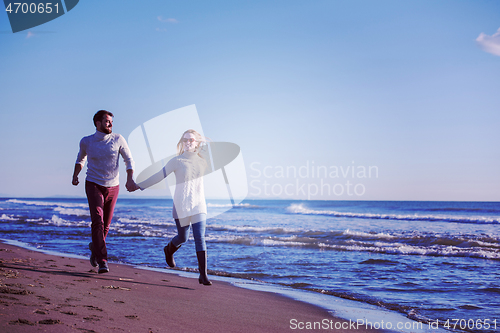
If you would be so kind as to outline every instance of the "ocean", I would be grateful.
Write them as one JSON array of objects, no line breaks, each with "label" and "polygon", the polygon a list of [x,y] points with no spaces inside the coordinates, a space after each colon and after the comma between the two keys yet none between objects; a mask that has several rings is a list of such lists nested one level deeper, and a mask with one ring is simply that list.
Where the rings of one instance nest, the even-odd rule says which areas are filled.
[{"label": "ocean", "polygon": [[[500,332],[500,202],[330,201],[255,200],[246,200],[235,207],[207,221],[208,274],[257,282],[265,286],[274,286],[306,294],[316,293],[332,303],[339,299],[350,300],[393,312],[430,325],[438,320],[439,327],[458,332]],[[90,220],[86,198],[1,198],[0,203],[0,239],[22,242],[37,249],[75,255],[89,256]],[[165,268],[163,248],[176,233],[172,212],[172,199],[129,199],[119,198],[107,242],[110,261],[149,267],[153,269]],[[181,271],[195,272],[197,267],[193,238],[174,255]],[[210,201],[207,208],[213,212],[226,210],[228,206]]]}]

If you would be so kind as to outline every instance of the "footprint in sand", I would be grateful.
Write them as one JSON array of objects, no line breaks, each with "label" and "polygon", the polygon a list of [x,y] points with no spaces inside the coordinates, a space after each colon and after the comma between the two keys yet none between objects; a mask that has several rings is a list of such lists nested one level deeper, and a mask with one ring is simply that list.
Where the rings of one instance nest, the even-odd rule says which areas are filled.
[{"label": "footprint in sand", "polygon": [[103,316],[91,315],[87,317],[82,318],[85,320],[90,321],[99,321],[102,317]]},{"label": "footprint in sand", "polygon": [[10,325],[14,325],[18,324],[23,325],[28,325],[33,326],[37,324],[28,320],[19,318],[20,319],[14,320],[9,322]]},{"label": "footprint in sand", "polygon": [[84,307],[86,307],[91,310],[100,311],[102,312],[103,310],[97,307],[90,305],[84,305]]},{"label": "footprint in sand", "polygon": [[70,297],[68,298],[67,299],[66,297],[65,302],[76,301],[81,301],[81,300],[80,298]]},{"label": "footprint in sand", "polygon": [[27,289],[17,290],[12,288],[4,287],[0,287],[0,293],[7,294],[26,295],[33,294],[33,292],[26,290]]},{"label": "footprint in sand", "polygon": [[58,319],[44,319],[46,320],[42,320],[38,322],[39,324],[48,325],[58,324],[62,324],[62,322]]},{"label": "footprint in sand", "polygon": [[0,276],[4,276],[6,278],[18,278],[19,272],[11,270],[0,269]]},{"label": "footprint in sand", "polygon": [[136,315],[126,315],[125,318],[132,319],[137,319],[138,321],[139,317]]},{"label": "footprint in sand", "polygon": [[0,295],[0,298],[11,300],[15,300],[18,301],[19,299],[14,297],[8,296]]},{"label": "footprint in sand", "polygon": [[60,313],[68,315],[77,315],[77,313],[72,311],[60,311]]}]

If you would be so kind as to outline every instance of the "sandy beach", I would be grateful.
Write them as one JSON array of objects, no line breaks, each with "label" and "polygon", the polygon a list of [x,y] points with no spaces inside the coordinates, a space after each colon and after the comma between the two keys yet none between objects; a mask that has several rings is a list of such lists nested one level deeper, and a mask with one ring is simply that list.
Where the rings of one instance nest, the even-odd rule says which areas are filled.
[{"label": "sandy beach", "polygon": [[0,331],[5,332],[221,332],[258,332],[315,331],[306,328],[314,322],[322,322],[324,332],[328,322],[329,331],[345,331],[368,332],[362,329],[335,330],[335,322],[339,328],[343,320],[335,318],[324,309],[271,293],[242,289],[225,282],[217,281],[211,286],[200,285],[197,280],[172,274],[145,270],[122,264],[110,264],[110,273],[97,275],[96,269],[91,267],[88,260],[54,256],[6,244],[0,242]]}]

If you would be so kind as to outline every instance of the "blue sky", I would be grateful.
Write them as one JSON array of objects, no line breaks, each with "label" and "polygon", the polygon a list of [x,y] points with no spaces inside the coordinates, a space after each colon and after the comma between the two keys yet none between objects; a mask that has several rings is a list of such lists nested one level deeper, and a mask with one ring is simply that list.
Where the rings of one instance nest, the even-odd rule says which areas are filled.
[{"label": "blue sky", "polygon": [[[133,129],[148,120],[168,111],[195,104],[206,135],[214,141],[228,141],[240,144],[247,169],[250,197],[348,200],[500,200],[500,130],[500,54],[495,47],[500,48],[500,2],[490,1],[166,1],[126,2],[116,0],[97,2],[81,1],[73,10],[55,20],[29,30],[12,34],[6,13],[0,14],[0,153],[0,196],[84,196],[83,186],[71,186],[71,177],[80,138],[93,133],[92,115],[100,108],[115,113],[114,130],[127,138]],[[314,165],[333,170],[360,170],[371,166],[377,168],[377,177],[346,176],[294,177],[279,172]],[[314,191],[314,185],[331,187],[332,193],[302,193],[300,187]],[[357,193],[346,191],[358,184]],[[128,195],[122,186],[121,195]]]}]

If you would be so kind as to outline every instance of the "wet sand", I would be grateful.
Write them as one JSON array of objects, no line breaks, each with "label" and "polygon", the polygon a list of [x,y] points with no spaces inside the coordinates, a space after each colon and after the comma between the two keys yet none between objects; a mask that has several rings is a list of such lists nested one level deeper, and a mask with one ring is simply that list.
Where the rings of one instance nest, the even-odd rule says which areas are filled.
[{"label": "wet sand", "polygon": [[[212,286],[201,286],[197,280],[167,273],[139,269],[128,265],[110,263],[110,273],[97,274],[97,270],[91,266],[88,260],[54,256],[6,244],[0,242],[0,332],[192,332],[269,332],[302,331],[368,332],[362,329],[342,330],[335,329],[345,320],[335,318],[324,309],[276,294],[239,288],[225,282],[214,281]],[[322,323],[323,329],[305,329],[316,323]]]}]

